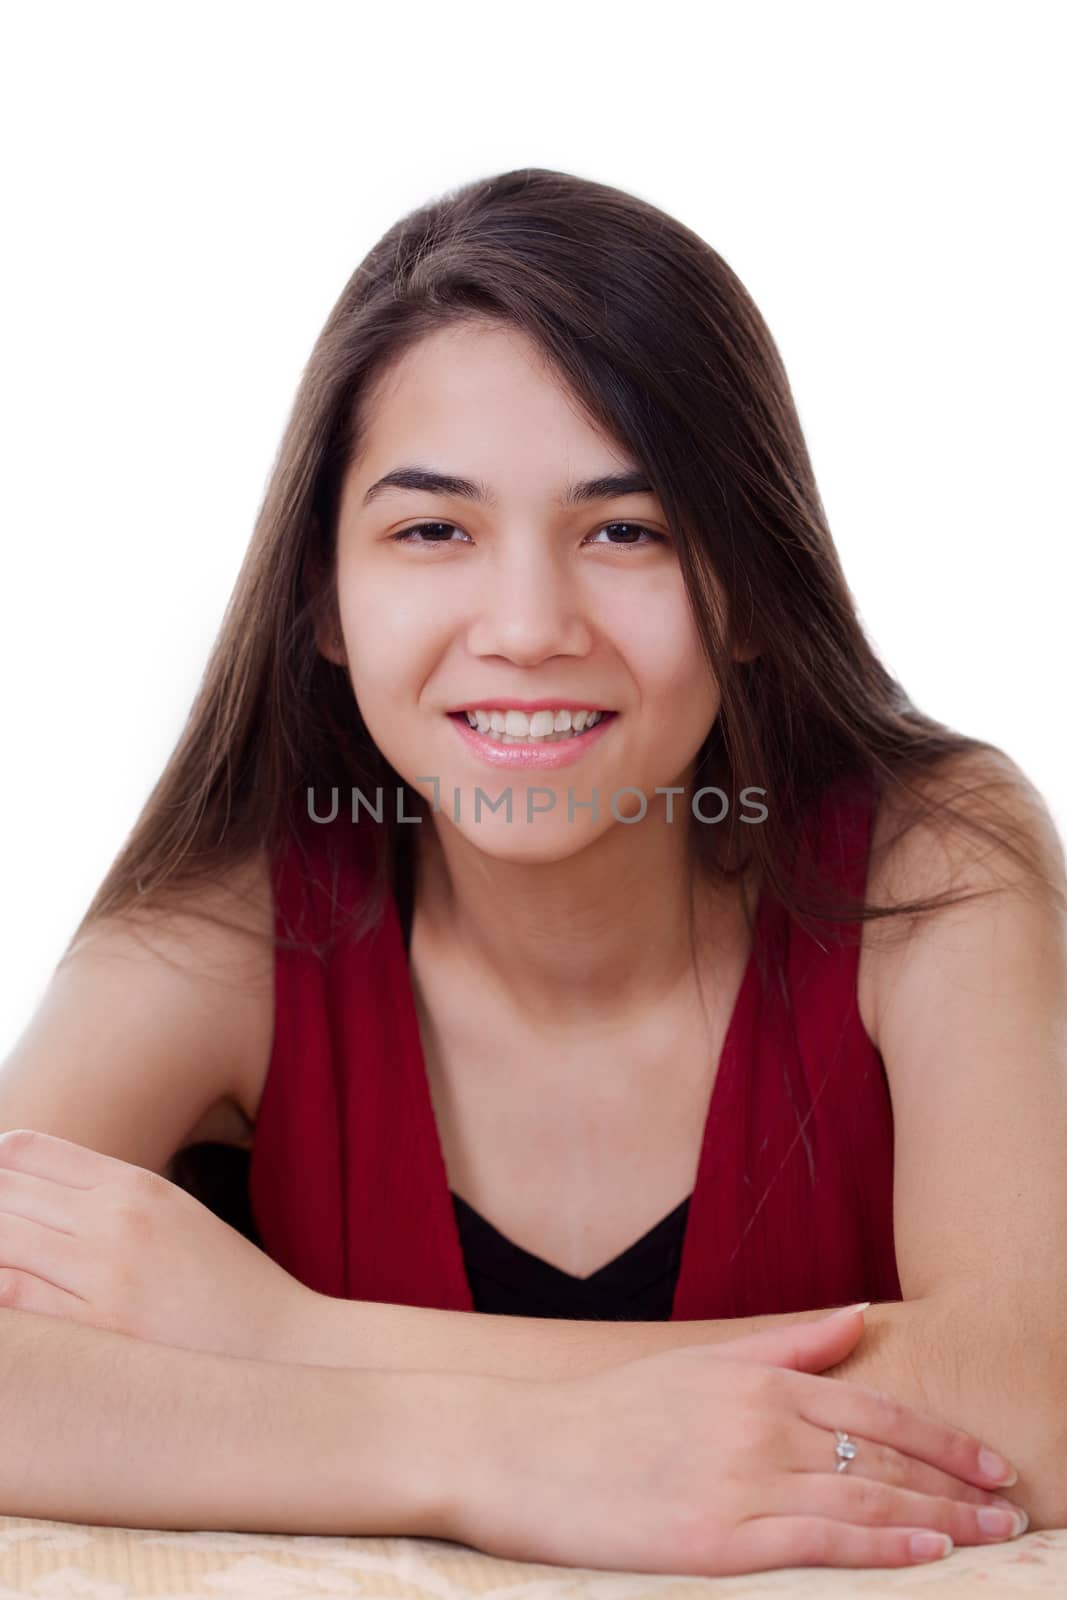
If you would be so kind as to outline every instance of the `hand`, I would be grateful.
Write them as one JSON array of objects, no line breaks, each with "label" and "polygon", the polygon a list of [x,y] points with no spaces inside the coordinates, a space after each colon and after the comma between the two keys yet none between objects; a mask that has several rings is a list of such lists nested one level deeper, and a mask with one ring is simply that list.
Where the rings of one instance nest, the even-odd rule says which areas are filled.
[{"label": "hand", "polygon": [[153,1342],[252,1359],[270,1360],[277,1326],[288,1316],[292,1301],[310,1291],[187,1192],[159,1175],[64,1139],[26,1129],[0,1133],[0,1306],[62,1317]]},{"label": "hand", "polygon": [[[733,1341],[679,1348],[571,1380],[510,1386],[489,1417],[487,1449],[474,1453],[472,1472],[451,1515],[455,1539],[505,1559],[663,1574],[717,1576],[804,1565],[898,1567],[926,1558],[909,1550],[910,1535],[935,1529],[963,1545],[989,1541],[976,1518],[997,1497],[979,1488],[978,1441],[871,1390],[797,1368],[821,1370],[843,1361],[863,1329],[862,1315],[855,1313],[758,1333]],[[835,1428],[848,1432],[858,1452],[845,1473],[835,1472]]]}]

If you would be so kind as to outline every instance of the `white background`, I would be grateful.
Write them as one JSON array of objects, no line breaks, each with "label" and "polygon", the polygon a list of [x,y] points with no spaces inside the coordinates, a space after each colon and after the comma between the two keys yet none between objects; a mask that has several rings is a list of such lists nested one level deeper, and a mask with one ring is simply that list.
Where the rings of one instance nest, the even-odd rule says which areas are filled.
[{"label": "white background", "polygon": [[7,10],[0,96],[6,244],[0,260],[3,565],[0,679],[3,689],[1,1056],[25,1024],[69,935],[143,805],[177,738],[241,562],[302,365],[335,298],[362,255],[402,212],[466,180],[523,165],[552,166],[628,189],[679,217],[724,254],[760,305],[787,365],[835,538],[867,630],[921,708],[1008,751],[1040,787],[1064,831],[1067,766],[1061,729],[1064,367],[1062,6],[1051,3],[851,3],[591,5],[130,4],[35,4]]}]

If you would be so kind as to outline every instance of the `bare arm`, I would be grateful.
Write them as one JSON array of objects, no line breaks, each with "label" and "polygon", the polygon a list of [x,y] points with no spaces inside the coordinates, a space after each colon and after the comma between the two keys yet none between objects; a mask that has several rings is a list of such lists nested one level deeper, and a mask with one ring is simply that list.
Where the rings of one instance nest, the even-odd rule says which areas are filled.
[{"label": "bare arm", "polygon": [[[1010,1497],[1029,1513],[1031,1530],[1067,1527],[1067,1401],[1060,1344],[1039,1321],[1027,1319],[1016,1325],[1012,1302],[1002,1301],[999,1320],[992,1316],[987,1295],[960,1295],[872,1305],[865,1315],[865,1336],[846,1360],[821,1374],[864,1386],[974,1435],[1018,1466],[1019,1477]],[[345,1366],[357,1356],[377,1368],[546,1381],[591,1375],[639,1358],[688,1345],[717,1344],[759,1331],[821,1320],[823,1311],[711,1321],[611,1323],[487,1315],[330,1298],[308,1292],[301,1316],[289,1326],[276,1358]]]},{"label": "bare arm", "polygon": [[465,1464],[478,1454],[474,1432],[492,1408],[480,1380],[441,1374],[397,1373],[257,1362],[179,1349],[32,1313],[0,1309],[0,1515],[133,1527],[354,1535],[406,1535],[450,1538]]},{"label": "bare arm", "polygon": [[[645,1322],[586,1321],[460,1312],[330,1297],[305,1288],[271,1353],[271,1360],[343,1367],[359,1364],[387,1370],[418,1370],[546,1381],[590,1375],[641,1357],[684,1346],[732,1340],[757,1331],[821,1319],[837,1308],[715,1321]],[[880,1305],[867,1312],[866,1323],[896,1308]]]}]

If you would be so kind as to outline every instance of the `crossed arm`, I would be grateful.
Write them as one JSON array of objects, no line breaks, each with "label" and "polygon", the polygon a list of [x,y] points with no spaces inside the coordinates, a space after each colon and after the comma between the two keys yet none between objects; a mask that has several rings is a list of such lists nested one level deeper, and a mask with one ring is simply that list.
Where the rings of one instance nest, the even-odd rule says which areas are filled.
[{"label": "crossed arm", "polygon": [[[878,965],[877,1039],[891,1091],[895,1131],[894,1231],[903,1302],[871,1306],[863,1339],[849,1358],[826,1374],[884,1392],[977,1435],[1015,1461],[1021,1475],[1013,1494],[1031,1515],[1031,1528],[1067,1526],[1067,916],[1029,885],[1016,884],[918,922],[906,938],[869,946]],[[283,1359],[346,1366],[358,1347],[361,1364],[548,1379],[580,1375],[680,1345],[722,1341],[825,1313],[672,1323],[571,1322],[432,1310],[314,1296],[289,1330]],[[872,856],[868,895],[877,904],[938,893],[947,886],[987,888],[1005,883],[1005,861],[997,856],[979,864],[957,844],[949,848],[924,828],[915,829],[880,863]],[[1049,879],[1067,891],[1059,839],[1040,798],[1012,767],[1004,784],[1004,805],[1037,846]]]},{"label": "crossed arm", "polygon": [[[969,1432],[1007,1456],[1020,1470],[1013,1494],[1030,1515],[1030,1528],[1067,1527],[1067,928],[1065,911],[1029,885],[1016,885],[917,923],[906,938],[870,946],[878,971],[874,1028],[892,1096],[895,1134],[894,1227],[902,1302],[871,1307],[862,1343],[827,1376],[873,1388]],[[582,1375],[678,1346],[721,1341],[818,1317],[822,1313],[677,1323],[620,1323],[514,1318],[335,1299],[311,1292],[247,1240],[155,1173],[71,1141],[23,1129],[0,1134],[0,1306],[65,1317],[146,1339],[265,1362],[356,1369],[546,1379]],[[936,894],[946,883],[932,868],[941,846],[918,829],[878,867],[873,853],[870,898],[877,903]],[[1066,888],[1060,843],[1040,801],[1010,774],[1006,793],[1062,895]],[[1005,867],[959,859],[953,886],[982,887]]]}]

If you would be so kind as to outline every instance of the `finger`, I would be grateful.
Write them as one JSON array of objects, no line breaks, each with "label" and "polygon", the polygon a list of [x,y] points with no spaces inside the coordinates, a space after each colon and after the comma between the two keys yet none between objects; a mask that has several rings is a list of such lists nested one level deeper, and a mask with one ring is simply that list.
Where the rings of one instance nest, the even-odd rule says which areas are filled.
[{"label": "finger", "polygon": [[745,1573],[790,1566],[873,1567],[899,1567],[939,1558],[954,1548],[948,1536],[921,1527],[883,1528],[867,1527],[825,1517],[764,1515],[742,1523],[730,1538],[725,1566],[716,1565],[716,1572]]},{"label": "finger", "polygon": [[9,1214],[0,1214],[0,1272],[11,1271],[32,1276],[60,1291],[83,1298],[89,1291],[95,1250],[76,1236],[23,1217]]},{"label": "finger", "polygon": [[863,1313],[840,1311],[812,1321],[792,1323],[782,1327],[765,1329],[705,1347],[709,1354],[732,1360],[741,1360],[768,1364],[811,1373],[818,1373],[843,1361],[855,1348],[864,1331]]},{"label": "finger", "polygon": [[16,1129],[0,1132],[0,1168],[14,1169],[76,1188],[89,1188],[116,1177],[116,1169],[127,1168],[128,1164],[68,1140],[29,1129]]},{"label": "finger", "polygon": [[[849,1439],[856,1447],[856,1454],[847,1467],[847,1476],[873,1479],[891,1486],[977,1505],[994,1505],[998,1497],[990,1490],[977,1487],[895,1448],[850,1432]],[[812,1463],[819,1462],[814,1471],[837,1470],[833,1458],[836,1440],[820,1426],[813,1430],[804,1423],[804,1438],[790,1464],[798,1471],[813,1471]]]},{"label": "finger", "polygon": [[21,1217],[70,1234],[78,1233],[78,1216],[86,1212],[85,1192],[25,1171],[0,1167],[0,1223],[5,1216]]},{"label": "finger", "polygon": [[5,1266],[0,1269],[0,1307],[62,1317],[80,1321],[86,1321],[87,1302],[78,1296],[67,1292],[56,1285],[21,1270]]},{"label": "finger", "polygon": [[930,1496],[863,1477],[852,1479],[848,1473],[788,1473],[779,1480],[778,1501],[771,1504],[779,1513],[827,1517],[870,1526],[924,1526],[947,1534],[956,1545],[971,1545],[1002,1541],[1016,1537],[1026,1526],[1025,1514],[1004,1508],[960,1503],[950,1496]]},{"label": "finger", "polygon": [[792,1374],[790,1382],[803,1386],[797,1391],[801,1417],[828,1430],[833,1438],[835,1428],[889,1445],[907,1455],[926,1462],[963,1481],[985,1487],[1000,1486],[1009,1480],[989,1474],[983,1467],[980,1458],[984,1446],[970,1433],[929,1417],[896,1398],[840,1380],[830,1388],[824,1379],[804,1374]]}]

